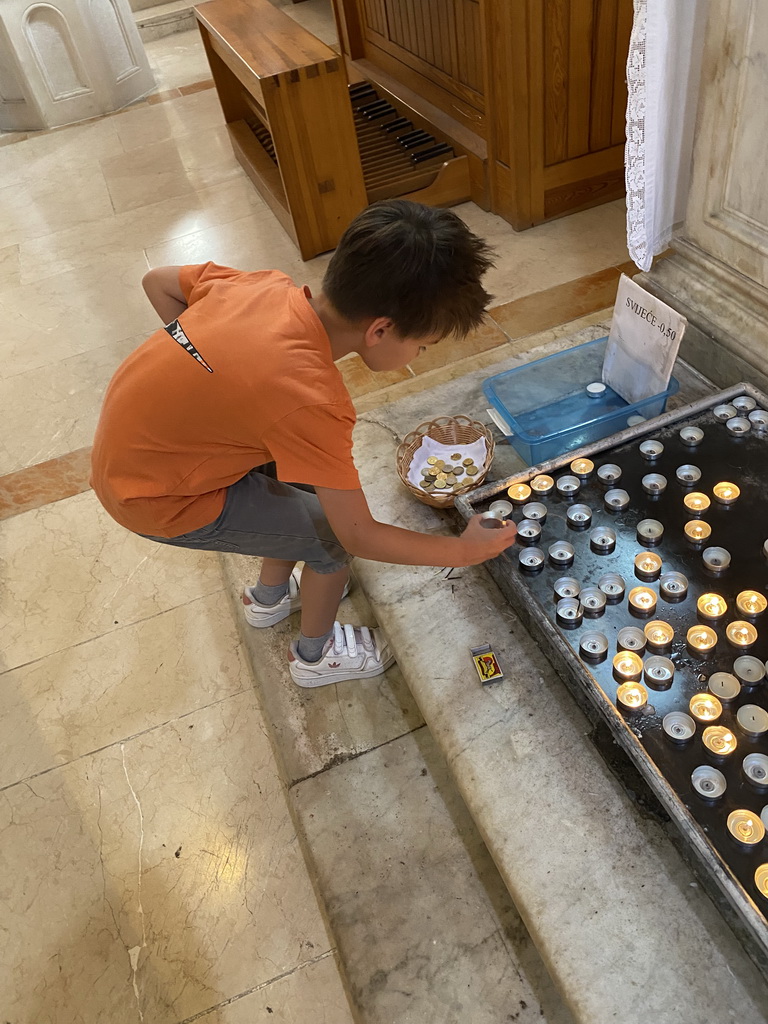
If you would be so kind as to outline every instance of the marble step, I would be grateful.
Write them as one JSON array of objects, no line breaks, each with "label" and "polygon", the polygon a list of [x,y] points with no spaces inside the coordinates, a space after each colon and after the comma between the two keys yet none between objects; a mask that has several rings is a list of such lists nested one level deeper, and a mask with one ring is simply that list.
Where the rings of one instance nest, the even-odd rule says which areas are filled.
[{"label": "marble step", "polygon": [[[297,627],[297,615],[270,629],[256,630],[245,624],[239,599],[241,587],[257,573],[257,560],[224,554],[222,564],[264,714],[310,872],[336,946],[353,1013],[362,1024],[490,1024],[512,1019],[519,1024],[573,1024],[450,776],[448,769],[397,666],[381,678],[304,691],[290,681],[286,659],[287,646]],[[344,621],[371,624],[374,615],[360,586],[355,587],[339,612]]]},{"label": "marble step", "polygon": [[149,42],[175,33],[189,30],[195,28],[196,22],[194,11],[194,4],[189,0],[173,0],[173,2],[157,5],[148,6],[134,11],[134,18],[143,42]]}]

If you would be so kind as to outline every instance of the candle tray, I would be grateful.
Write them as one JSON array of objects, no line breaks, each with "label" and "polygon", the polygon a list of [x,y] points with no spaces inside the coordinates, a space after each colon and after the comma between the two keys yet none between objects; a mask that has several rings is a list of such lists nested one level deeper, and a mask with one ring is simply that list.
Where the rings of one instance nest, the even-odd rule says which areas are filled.
[{"label": "candle tray", "polygon": [[[737,724],[736,713],[744,703],[768,709],[768,680],[744,689],[734,701],[723,704],[723,712],[714,724],[726,726],[738,740],[735,752],[718,760],[701,743],[706,722],[696,721],[695,735],[686,743],[672,742],[662,728],[662,719],[671,711],[689,712],[691,696],[708,691],[707,679],[716,672],[733,672],[734,659],[746,653],[765,662],[768,657],[768,611],[750,621],[757,627],[757,640],[747,651],[734,648],[726,638],[726,624],[746,617],[736,610],[736,595],[747,589],[768,595],[768,562],[763,549],[768,536],[768,431],[736,437],[712,415],[714,408],[744,394],[756,400],[758,408],[768,409],[768,398],[750,385],[740,384],[557,458],[529,468],[457,499],[455,508],[466,519],[503,497],[511,484],[528,483],[538,474],[564,475],[575,458],[591,458],[596,469],[570,501],[555,488],[546,496],[531,495],[548,508],[538,545],[545,555],[554,541],[567,541],[575,548],[574,564],[564,569],[545,559],[543,569],[534,575],[520,569],[518,544],[487,565],[494,579],[593,722],[603,722],[642,775],[673,822],[680,849],[763,974],[768,978],[768,901],[755,884],[755,869],[768,862],[768,835],[751,849],[734,840],[726,825],[731,810],[747,809],[757,818],[768,803],[768,786],[757,786],[745,777],[741,764],[748,753],[768,754],[768,734],[748,735]],[[612,671],[619,629],[657,619],[670,623],[676,633],[669,650],[646,650],[642,660],[659,653],[675,665],[673,684],[664,691],[639,680],[649,693],[646,707],[629,711],[616,704],[619,681]],[[595,618],[584,617],[577,629],[562,628],[556,621],[555,581],[564,576],[576,577],[582,588],[595,586],[605,573],[619,573],[627,583],[623,599]],[[645,582],[635,575],[635,555],[651,550],[663,558],[662,572],[679,571],[688,579],[687,597],[675,603],[659,594],[659,581]],[[630,494],[629,506],[619,513],[607,512],[597,468],[608,462],[620,466],[623,475],[616,485]],[[728,787],[719,799],[704,799],[692,788],[691,773],[702,764],[714,767],[724,774]],[[689,627],[705,622],[717,632],[717,646],[708,656],[694,655],[685,640]],[[703,620],[697,613],[697,598],[705,592],[716,592],[728,602],[728,614],[718,621]],[[608,640],[607,657],[601,662],[586,661],[580,654],[580,638],[588,631],[600,631]],[[644,620],[629,610],[628,594],[636,586],[650,587],[657,596],[656,610]],[[725,547],[732,557],[730,568],[716,576],[704,567],[703,548],[715,545]],[[589,545],[592,529],[608,525],[616,532],[616,547],[610,554],[596,554]],[[636,526],[643,519],[659,520],[665,529],[661,543],[651,547],[637,541]],[[711,538],[698,550],[688,542],[683,527],[694,517],[711,524]],[[589,530],[571,529],[565,512],[575,501],[589,505],[593,513]],[[742,493],[732,506],[721,505],[713,498],[713,486],[725,480],[737,485]],[[698,517],[690,515],[682,499],[693,490],[709,495],[712,505]],[[667,478],[666,490],[657,497],[645,493],[640,480],[651,472]],[[683,487],[676,478],[677,467],[694,464],[701,470],[701,479],[692,487]],[[661,440],[665,449],[657,461],[645,461],[639,443],[650,438]],[[678,433],[685,426],[700,426],[705,436],[696,447],[685,446]],[[511,517],[518,523],[524,516],[518,506]]]}]

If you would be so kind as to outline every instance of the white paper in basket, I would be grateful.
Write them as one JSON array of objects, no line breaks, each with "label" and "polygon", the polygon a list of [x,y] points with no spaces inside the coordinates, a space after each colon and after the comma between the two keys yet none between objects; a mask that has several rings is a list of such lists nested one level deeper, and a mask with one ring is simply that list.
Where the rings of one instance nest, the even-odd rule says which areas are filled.
[{"label": "white paper in basket", "polygon": [[[407,476],[408,481],[417,488],[422,490],[423,470],[428,467],[427,459],[432,456],[442,459],[448,464],[461,465],[464,459],[471,458],[480,471],[484,467],[487,454],[487,444],[486,439],[482,437],[470,444],[454,444],[447,446],[425,435],[421,445],[413,455]],[[468,483],[474,478],[465,474],[460,477],[461,484]],[[461,460],[452,460],[450,456],[457,453],[461,455]],[[444,491],[437,491],[432,493],[451,493],[447,487]]]}]

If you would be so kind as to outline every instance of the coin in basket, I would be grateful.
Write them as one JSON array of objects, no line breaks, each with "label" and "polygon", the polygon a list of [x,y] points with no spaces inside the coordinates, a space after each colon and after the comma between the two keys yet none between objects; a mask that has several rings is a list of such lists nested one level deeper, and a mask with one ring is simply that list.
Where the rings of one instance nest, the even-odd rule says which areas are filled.
[{"label": "coin in basket", "polygon": [[456,482],[456,477],[452,472],[446,476],[446,481],[449,486],[453,486]]},{"label": "coin in basket", "polygon": [[435,490],[435,484],[430,482],[430,483],[425,482],[422,486],[422,489],[426,492],[431,492]]},{"label": "coin in basket", "polygon": [[467,474],[471,476],[475,476],[479,471],[477,466],[473,465],[469,465],[467,468]]},{"label": "coin in basket", "polygon": [[427,458],[427,463],[431,466],[437,465],[438,459],[436,456],[431,456]]},{"label": "coin in basket", "polygon": [[430,477],[435,478],[440,474],[440,470],[436,467],[431,467],[427,472]]},{"label": "coin in basket", "polygon": [[473,465],[474,463],[472,458],[465,458],[463,461],[463,465],[466,467]]},{"label": "coin in basket", "polygon": [[451,455],[451,459],[454,461],[458,461],[461,457],[460,453],[455,453]]},{"label": "coin in basket", "polygon": [[443,488],[447,482],[446,475],[441,474],[436,477],[435,482],[436,486]]},{"label": "coin in basket", "polygon": [[453,471],[454,476],[458,477],[464,474],[465,470],[463,466],[459,465],[452,468],[452,473]]}]

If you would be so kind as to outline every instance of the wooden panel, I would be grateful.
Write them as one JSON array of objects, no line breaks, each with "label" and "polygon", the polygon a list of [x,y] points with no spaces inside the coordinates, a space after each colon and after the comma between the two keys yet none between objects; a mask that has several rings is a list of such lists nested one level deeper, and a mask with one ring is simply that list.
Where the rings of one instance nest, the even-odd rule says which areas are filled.
[{"label": "wooden panel", "polygon": [[624,142],[626,131],[626,111],[627,101],[626,68],[630,37],[633,21],[633,5],[631,0],[618,0],[614,70],[614,84],[612,100],[611,143],[616,144]]},{"label": "wooden panel", "polygon": [[568,67],[568,80],[567,84],[568,104],[567,157],[571,159],[583,155],[589,151],[593,24],[593,0],[570,0]]},{"label": "wooden panel", "polygon": [[624,168],[620,168],[569,184],[564,185],[545,193],[544,200],[544,216],[548,219],[564,215],[620,198],[624,193]]},{"label": "wooden panel", "polygon": [[548,0],[544,5],[544,105],[545,123],[544,144],[544,164],[549,165],[566,159],[568,154],[568,98],[567,94],[569,31],[569,0]]},{"label": "wooden panel", "polygon": [[544,169],[543,178],[543,186],[545,190],[550,190],[576,182],[583,178],[590,178],[615,170],[623,164],[624,152],[623,144],[600,150]]},{"label": "wooden panel", "polygon": [[591,92],[593,99],[591,108],[589,148],[594,151],[609,147],[612,139],[613,96],[617,55],[616,23],[618,10],[618,0],[596,0],[595,21],[593,48]]}]

